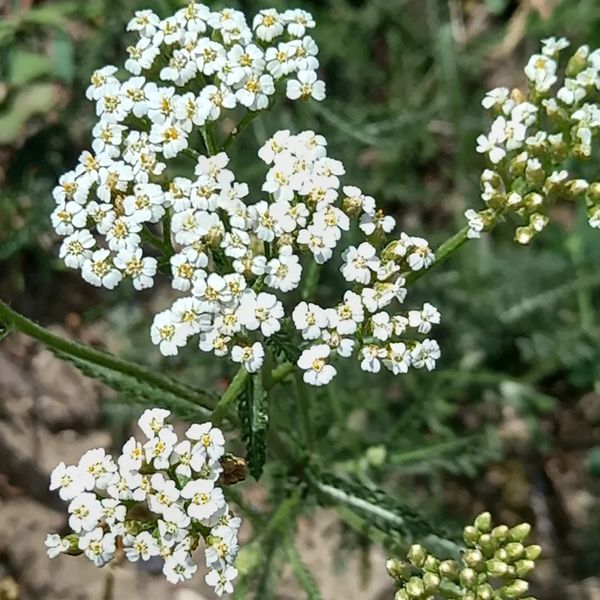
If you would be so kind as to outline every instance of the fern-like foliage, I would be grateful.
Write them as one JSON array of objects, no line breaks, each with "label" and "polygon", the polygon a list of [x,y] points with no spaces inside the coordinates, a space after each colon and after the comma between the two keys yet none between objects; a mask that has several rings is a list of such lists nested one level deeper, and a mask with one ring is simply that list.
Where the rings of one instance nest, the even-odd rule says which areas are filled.
[{"label": "fern-like foliage", "polygon": [[126,399],[131,402],[142,406],[167,408],[180,418],[193,420],[209,418],[210,412],[202,406],[166,390],[159,389],[131,375],[125,374],[81,359],[60,351],[54,351],[58,357],[73,364],[85,375],[101,381],[116,391],[120,393],[120,400]]},{"label": "fern-like foliage", "polygon": [[267,398],[266,392],[262,385],[260,374],[248,378],[238,401],[238,412],[242,429],[242,438],[246,446],[249,471],[256,480],[260,478],[266,458],[266,435],[268,427]]},{"label": "fern-like foliage", "polygon": [[419,514],[407,505],[391,496],[380,488],[364,486],[360,483],[329,474],[322,473],[318,475],[308,474],[307,478],[319,496],[327,503],[340,504],[347,507],[353,512],[358,515],[368,524],[384,532],[393,534],[404,541],[417,540],[432,536],[443,539],[450,540],[457,537],[445,527],[436,525],[431,519]]},{"label": "fern-like foliage", "polygon": [[307,600],[322,600],[322,596],[315,580],[312,574],[302,559],[293,541],[291,534],[284,536],[284,548],[287,561],[291,567],[294,575],[298,583],[306,594]]}]

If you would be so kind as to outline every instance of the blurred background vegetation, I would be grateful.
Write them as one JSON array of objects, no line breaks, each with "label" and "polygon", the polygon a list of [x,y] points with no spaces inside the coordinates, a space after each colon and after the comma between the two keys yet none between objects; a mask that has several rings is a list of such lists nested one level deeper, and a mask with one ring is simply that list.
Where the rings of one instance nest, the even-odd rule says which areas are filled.
[{"label": "blurred background vegetation", "polygon": [[[378,485],[439,519],[462,524],[484,507],[509,524],[525,519],[533,523],[549,560],[543,598],[562,598],[569,583],[600,575],[600,518],[596,499],[600,481],[600,238],[571,207],[557,209],[555,223],[527,249],[511,242],[513,228],[499,226],[492,236],[469,245],[415,287],[410,299],[432,301],[444,315],[439,335],[444,357],[435,373],[392,379],[349,372],[320,394],[315,410],[319,450],[329,464],[367,485]],[[234,167],[239,180],[256,181],[251,161],[238,159],[280,127],[317,129],[329,139],[330,155],[344,160],[350,180],[377,198],[409,234],[426,236],[435,245],[462,226],[464,209],[479,206],[478,179],[483,163],[474,150],[474,139],[488,122],[479,102],[486,90],[497,85],[523,86],[522,67],[543,36],[566,35],[576,44],[600,45],[600,2],[594,0],[306,0],[230,0],[226,3],[251,13],[266,6],[306,8],[314,14],[323,76],[328,86],[327,102],[292,108],[281,104],[272,115],[256,120],[234,152]],[[107,63],[121,64],[128,41],[123,29],[135,9],[151,7],[163,17],[185,3],[174,0],[114,0],[64,1],[5,0],[0,3],[0,296],[44,324],[107,321],[107,346],[130,359],[147,347],[149,316],[161,303],[160,290],[146,296],[146,304],[131,305],[132,292],[124,287],[110,295],[90,288],[61,265],[49,224],[52,186],[88,145],[95,112],[83,95],[91,71]],[[174,363],[161,362],[156,352],[143,350],[146,361],[206,385],[227,377],[222,366],[192,350]],[[119,397],[105,410],[109,425],[124,418]],[[320,285],[323,297],[335,292],[335,284]],[[351,434],[339,436],[350,424]]]}]

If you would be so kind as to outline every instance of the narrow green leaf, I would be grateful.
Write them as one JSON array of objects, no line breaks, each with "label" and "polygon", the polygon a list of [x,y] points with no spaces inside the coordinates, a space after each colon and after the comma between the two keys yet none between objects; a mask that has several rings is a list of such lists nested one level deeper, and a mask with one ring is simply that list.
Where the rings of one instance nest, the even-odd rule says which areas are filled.
[{"label": "narrow green leaf", "polygon": [[[165,402],[176,398],[185,402],[196,413],[208,414],[207,407],[214,407],[214,400],[210,392],[197,389],[141,365],[124,360],[106,352],[100,351],[80,343],[58,336],[15,311],[0,299],[0,318],[10,323],[13,328],[38,341],[63,358],[75,361],[84,368],[89,364],[96,372],[103,373],[108,384],[125,385],[120,382],[134,380],[139,384],[143,383],[147,395],[153,393],[153,398],[163,398]],[[139,389],[130,383],[130,389]]]},{"label": "narrow green leaf", "polygon": [[72,39],[67,35],[61,32],[52,41],[50,45],[50,55],[52,59],[52,69],[55,76],[67,83],[71,83],[74,79],[75,75],[75,68],[74,45]]},{"label": "narrow green leaf", "polygon": [[30,82],[49,73],[52,66],[51,60],[45,55],[18,48],[15,48],[10,55],[8,82],[12,85],[18,87]]},{"label": "narrow green leaf", "polygon": [[268,427],[268,415],[266,409],[266,393],[262,385],[260,374],[247,377],[245,388],[239,396],[238,411],[242,429],[242,438],[246,446],[249,471],[256,480],[260,478],[266,458],[266,434]]},{"label": "narrow green leaf", "polygon": [[405,449],[386,455],[385,464],[395,469],[400,468],[404,473],[417,474],[426,474],[435,469],[455,474],[475,475],[479,467],[499,458],[502,453],[501,443],[495,431],[490,427],[484,433],[457,437],[427,444],[413,444]]},{"label": "narrow green leaf", "polygon": [[20,88],[7,104],[5,109],[0,114],[0,144],[12,144],[21,134],[23,128],[30,118],[40,114],[46,114],[52,111],[61,102],[61,92],[55,84],[43,82],[32,82],[31,84]]},{"label": "narrow green leaf", "polygon": [[210,412],[205,408],[175,394],[157,388],[148,383],[133,376],[116,371],[73,356],[66,353],[54,350],[54,353],[63,360],[70,362],[84,374],[100,381],[122,394],[135,404],[148,408],[159,407],[170,409],[177,417],[191,420],[200,419],[204,420],[210,418]]},{"label": "narrow green leaf", "polygon": [[264,546],[263,562],[260,570],[254,598],[257,600],[270,600],[274,598],[274,591],[276,587],[276,582],[280,573],[278,566],[277,556],[280,549],[275,538],[271,537]]},{"label": "narrow green leaf", "polygon": [[322,498],[329,503],[344,505],[361,517],[369,524],[385,532],[396,533],[406,540],[418,540],[429,536],[433,536],[444,539],[451,539],[455,537],[443,528],[438,526],[426,517],[421,515],[405,504],[380,489],[367,487],[359,483],[328,474],[317,475],[307,471],[307,477],[309,482]]},{"label": "narrow green leaf", "polygon": [[0,322],[0,342],[3,340],[10,334],[11,330],[10,326],[4,323]]},{"label": "narrow green leaf", "polygon": [[295,578],[306,594],[307,600],[323,600],[317,584],[312,574],[301,558],[294,543],[289,534],[284,538],[284,548],[288,561],[292,568]]}]

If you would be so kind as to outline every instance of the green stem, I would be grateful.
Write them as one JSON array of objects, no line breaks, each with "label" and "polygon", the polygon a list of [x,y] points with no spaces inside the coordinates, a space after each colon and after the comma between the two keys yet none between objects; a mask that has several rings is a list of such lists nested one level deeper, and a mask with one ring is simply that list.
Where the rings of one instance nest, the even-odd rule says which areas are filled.
[{"label": "green stem", "polygon": [[302,427],[307,448],[310,452],[313,448],[315,439],[312,421],[310,417],[309,403],[309,399],[306,388],[302,383],[300,372],[296,371],[294,375],[296,394],[296,399],[300,408]]},{"label": "green stem", "polygon": [[259,111],[248,111],[244,116],[238,124],[231,132],[224,142],[221,147],[222,151],[226,151],[231,144],[235,141],[254,119],[258,114]]},{"label": "green stem", "polygon": [[314,293],[318,285],[321,267],[313,259],[310,263],[307,269],[305,281],[301,294],[303,300],[307,301],[313,298]]},{"label": "green stem", "polygon": [[170,257],[173,253],[171,248],[161,238],[156,235],[150,230],[148,226],[144,226],[144,228],[141,232],[141,237],[143,241],[149,243],[167,257]]},{"label": "green stem", "polygon": [[168,252],[169,257],[174,254],[174,250],[172,241],[171,236],[171,213],[167,208],[167,210],[162,218],[163,236],[163,242]]},{"label": "green stem", "polygon": [[201,155],[199,152],[191,148],[187,148],[182,151],[182,153],[195,160],[197,160]]},{"label": "green stem", "polygon": [[223,419],[227,417],[232,406],[244,388],[249,375],[248,371],[242,366],[237,372],[231,381],[228,387],[219,400],[212,413],[211,418],[213,424],[218,425]]},{"label": "green stem", "polygon": [[290,372],[294,370],[295,366],[293,363],[287,362],[283,363],[274,369],[272,373],[268,388],[267,389],[269,390],[277,384],[284,380]]},{"label": "green stem", "polygon": [[0,300],[0,320],[5,321],[7,325],[40,342],[52,350],[60,352],[117,372],[136,378],[164,391],[186,399],[194,403],[209,409],[213,408],[214,403],[210,395],[190,387],[137,364],[122,359],[105,352],[99,351],[82,344],[56,335],[10,308],[6,303]]},{"label": "green stem", "polygon": [[360,534],[367,537],[384,548],[390,545],[391,538],[388,534],[373,526],[366,520],[355,513],[349,508],[343,505],[338,505],[335,510],[339,517],[350,527]]},{"label": "green stem", "polygon": [[202,137],[208,153],[211,157],[218,153],[218,149],[215,141],[213,125],[211,122],[207,122],[201,129]]},{"label": "green stem", "polygon": [[411,272],[406,277],[406,284],[409,285],[413,283],[419,279],[433,268],[443,263],[469,239],[467,235],[469,227],[465,226],[455,234],[439,246],[435,252],[435,259],[433,263],[429,268]]}]

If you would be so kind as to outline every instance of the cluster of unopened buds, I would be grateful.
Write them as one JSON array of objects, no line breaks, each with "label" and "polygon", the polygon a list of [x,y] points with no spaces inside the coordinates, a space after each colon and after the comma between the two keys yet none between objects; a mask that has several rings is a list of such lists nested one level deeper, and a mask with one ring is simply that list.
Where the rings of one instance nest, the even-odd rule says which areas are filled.
[{"label": "cluster of unopened buds", "polygon": [[525,578],[532,572],[541,553],[539,545],[524,545],[531,528],[526,522],[511,528],[505,525],[493,526],[490,514],[486,512],[479,515],[471,525],[464,528],[463,536],[466,546],[462,549],[460,560],[438,559],[419,544],[411,546],[404,561],[393,558],[387,562],[388,574],[400,585],[394,600],[435,600],[439,598],[459,598],[463,600],[504,600],[509,599],[536,600],[531,596],[524,597],[530,587]]},{"label": "cluster of unopened buds", "polygon": [[559,64],[561,54],[570,44],[565,38],[543,39],[541,53],[533,55],[524,70],[529,85],[526,93],[518,89],[496,88],[488,93],[481,103],[496,116],[487,135],[480,135],[477,140],[477,151],[487,156],[490,165],[481,176],[482,198],[489,208],[478,212],[472,209],[464,213],[469,223],[469,237],[479,237],[481,232],[491,228],[500,215],[510,212],[516,213],[523,224],[516,229],[515,238],[518,243],[527,244],[548,225],[550,209],[558,200],[586,201],[589,225],[600,229],[600,181],[589,181],[582,176],[582,164],[593,159],[593,141],[600,131],[600,49],[592,51],[588,46],[581,46],[566,61],[564,76],[560,75]]},{"label": "cluster of unopened buds", "polygon": [[[382,365],[395,374],[404,373],[411,367],[433,369],[440,353],[437,341],[425,337],[441,317],[432,304],[403,312],[383,310],[394,302],[405,301],[405,274],[429,267],[435,259],[426,240],[402,233],[398,239],[389,238],[396,220],[377,208],[375,200],[354,186],[341,186],[344,165],[327,155],[326,139],[312,132],[277,131],[257,153],[268,168],[258,197],[228,169],[229,157],[215,145],[209,125],[238,103],[251,111],[267,108],[277,81],[287,80],[287,98],[324,98],[324,84],[316,79],[317,47],[305,30],[315,24],[306,11],[260,11],[249,29],[241,13],[231,10],[211,12],[205,6],[193,3],[162,22],[151,11],[140,11],[129,25],[141,35],[125,67],[136,76],[120,84],[113,66],[95,72],[87,95],[97,103],[99,122],[94,129],[93,153],[85,152],[75,170],[62,176],[54,194],[58,205],[52,216],[56,231],[65,238],[59,253],[68,267],[77,268],[88,283],[111,289],[128,277],[138,291],[152,286],[159,271],[171,274],[171,287],[185,295],[155,317],[150,336],[163,355],[174,355],[196,335],[200,349],[242,364],[249,373],[260,370],[267,350],[264,342],[276,334],[300,337],[296,360],[308,384],[324,385],[337,373],[332,358],[357,356],[363,371],[380,372]],[[309,301],[284,306],[281,296],[301,286],[304,273],[330,260],[338,248],[341,254],[341,273],[349,288],[338,305],[327,309]],[[193,158],[189,177],[167,175],[165,162],[185,151],[184,161]],[[201,135],[206,139],[206,157],[188,148],[190,141],[200,143]],[[362,239],[354,245],[343,238]]]},{"label": "cluster of unopened buds", "polygon": [[68,502],[69,525],[73,533],[61,538],[58,534],[48,534],[46,541],[48,555],[53,558],[62,553],[83,554],[97,566],[102,567],[114,559],[124,557],[132,562],[159,557],[164,561],[163,572],[169,582],[176,583],[191,578],[198,568],[193,556],[202,538],[205,543],[205,559],[208,570],[205,580],[220,595],[233,591],[232,581],[238,576],[233,563],[238,551],[238,531],[242,520],[232,515],[219,483],[223,470],[221,463],[225,455],[223,433],[209,423],[191,425],[185,433],[185,439],[179,440],[172,426],[165,422],[170,413],[162,409],[150,409],[143,413],[137,423],[148,440],[141,442],[132,437],[124,444],[121,454],[116,461],[101,448],[90,450],[83,455],[77,465],[67,466],[62,462],[52,471],[50,489],[57,490],[61,498]]}]

